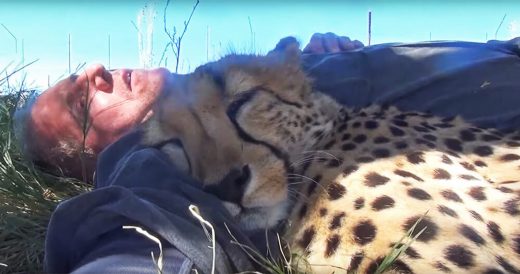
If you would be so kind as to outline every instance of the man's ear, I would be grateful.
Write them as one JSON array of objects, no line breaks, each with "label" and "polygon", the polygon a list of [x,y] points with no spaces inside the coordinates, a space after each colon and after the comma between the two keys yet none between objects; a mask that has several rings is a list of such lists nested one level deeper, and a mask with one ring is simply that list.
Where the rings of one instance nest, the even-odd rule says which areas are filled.
[{"label": "man's ear", "polygon": [[300,45],[296,38],[290,36],[281,39],[277,44],[275,48],[268,53],[268,56],[271,56],[275,58],[280,58],[279,60],[292,66],[300,66],[300,60],[301,54]]}]

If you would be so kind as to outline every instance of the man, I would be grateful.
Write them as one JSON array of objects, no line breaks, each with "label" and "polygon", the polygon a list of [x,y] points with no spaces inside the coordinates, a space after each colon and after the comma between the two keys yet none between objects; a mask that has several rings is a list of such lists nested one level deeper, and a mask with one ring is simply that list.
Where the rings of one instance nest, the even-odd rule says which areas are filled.
[{"label": "man", "polygon": [[[204,273],[210,273],[214,267],[217,273],[229,273],[250,270],[254,263],[237,245],[230,244],[235,240],[256,250],[261,250],[272,238],[272,233],[258,232],[244,232],[237,228],[232,219],[219,201],[213,196],[203,192],[197,182],[175,169],[160,151],[139,145],[140,133],[133,130],[105,149],[99,157],[96,175],[96,190],[79,196],[61,204],[54,213],[49,225],[46,242],[46,267],[48,271],[86,273],[100,272],[149,273],[157,272],[149,253],[160,254],[156,243],[133,231],[122,229],[122,226],[139,226],[160,240],[165,258],[165,273],[189,273],[192,267]],[[428,111],[438,115],[447,116],[458,114],[479,125],[503,129],[520,127],[520,95],[520,82],[516,76],[520,73],[519,41],[513,40],[507,42],[473,43],[453,42],[383,45],[372,46],[358,51],[339,54],[312,54],[304,56],[303,66],[315,79],[315,85],[343,104],[354,107],[362,107],[372,103],[396,105],[404,109]],[[191,205],[197,205],[203,218],[213,225],[216,239],[211,249],[199,222],[188,209]],[[322,37],[309,46],[325,50],[334,48]],[[159,92],[169,84],[167,80],[157,85]],[[215,266],[212,260],[212,249],[216,255]],[[341,49],[339,39],[335,38],[337,49]],[[133,125],[140,123],[140,119],[134,119]],[[161,75],[162,71],[155,71],[153,75]]]},{"label": "man", "polygon": [[[61,81],[41,94],[32,105],[27,116],[22,123],[26,123],[25,131],[22,135],[22,140],[26,154],[41,165],[54,169],[59,169],[66,175],[89,181],[92,179],[97,156],[103,149],[152,115],[151,107],[161,92],[168,92],[176,76],[163,68],[151,70],[132,70],[128,69],[114,70],[107,70],[101,65],[95,64],[86,68],[84,72],[70,77]],[[352,41],[347,37],[339,37],[331,33],[314,35],[304,52],[309,53],[322,53],[329,52],[350,51],[362,48],[363,44],[357,40]]]}]

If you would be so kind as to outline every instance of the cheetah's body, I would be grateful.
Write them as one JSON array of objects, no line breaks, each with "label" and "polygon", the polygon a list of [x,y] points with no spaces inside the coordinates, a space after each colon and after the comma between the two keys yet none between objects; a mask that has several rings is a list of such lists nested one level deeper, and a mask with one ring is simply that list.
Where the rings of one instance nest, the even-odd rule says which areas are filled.
[{"label": "cheetah's body", "polygon": [[308,262],[317,273],[331,273],[334,266],[338,267],[335,273],[343,273],[339,269],[360,273],[373,273],[392,248],[420,218],[412,236],[425,229],[390,269],[407,273],[458,272],[479,273],[517,272],[520,265],[520,181],[518,136],[506,136],[502,133],[471,127],[460,119],[442,119],[419,113],[405,113],[394,109],[384,110],[374,107],[355,112],[343,109],[335,121],[333,128],[320,134],[322,138],[309,152],[301,154],[301,161],[295,159],[296,172],[309,179],[296,178],[298,182],[306,182],[296,191],[300,196],[291,216],[291,228],[286,237],[293,247],[307,257]]},{"label": "cheetah's body", "polygon": [[172,96],[161,101],[155,115],[147,126],[145,143],[152,145],[174,139],[181,143],[164,149],[176,164],[213,189],[223,186],[216,194],[227,202],[230,212],[245,229],[271,227],[288,218],[288,228],[285,238],[295,251],[305,256],[315,273],[341,273],[347,270],[356,273],[372,273],[391,249],[423,215],[414,232],[426,229],[392,267],[399,272],[430,273],[438,272],[465,273],[520,273],[520,135],[480,129],[465,123],[460,119],[441,119],[426,114],[408,113],[375,107],[357,111],[346,109],[327,96],[312,90],[310,83],[300,68],[298,52],[290,46],[279,45],[282,52],[274,51],[264,57],[252,56],[229,56],[199,68],[192,74],[178,81]]}]

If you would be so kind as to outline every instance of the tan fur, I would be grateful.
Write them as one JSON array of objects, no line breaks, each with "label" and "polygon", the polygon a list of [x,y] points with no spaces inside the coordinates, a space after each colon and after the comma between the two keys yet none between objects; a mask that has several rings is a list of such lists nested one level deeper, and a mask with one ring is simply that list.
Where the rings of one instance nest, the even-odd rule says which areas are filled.
[{"label": "tan fur", "polygon": [[[445,120],[427,115],[373,107],[356,111],[344,108],[325,95],[311,90],[310,81],[299,68],[298,53],[293,46],[288,46],[285,52],[272,52],[265,57],[249,56],[229,56],[200,68],[177,85],[174,92],[157,106],[156,116],[146,125],[146,143],[151,145],[173,138],[179,138],[192,165],[191,174],[207,185],[217,184],[233,169],[249,166],[252,174],[240,203],[244,211],[230,205],[230,210],[245,229],[271,227],[287,217],[289,221],[285,239],[295,251],[303,255],[316,273],[372,272],[413,223],[411,218],[425,216],[418,226],[425,231],[398,260],[391,270],[400,273],[433,273],[437,272],[466,273],[485,273],[494,269],[503,273],[520,271],[520,135],[475,128],[459,118]],[[248,91],[255,94],[239,108],[234,117],[228,117],[227,110]],[[222,77],[225,87],[219,87],[214,79],[215,75]],[[406,147],[395,148],[398,142],[406,143]],[[177,152],[171,161],[179,161]]]}]

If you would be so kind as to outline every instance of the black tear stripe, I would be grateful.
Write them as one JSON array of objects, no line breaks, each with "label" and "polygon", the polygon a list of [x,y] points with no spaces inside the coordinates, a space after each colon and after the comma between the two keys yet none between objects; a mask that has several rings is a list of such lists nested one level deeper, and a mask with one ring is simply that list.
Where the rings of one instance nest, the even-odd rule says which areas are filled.
[{"label": "black tear stripe", "polygon": [[[283,161],[285,170],[288,171],[290,166],[289,161],[289,157],[284,153],[273,145],[268,143],[264,141],[258,140],[254,138],[250,135],[241,127],[236,119],[236,117],[242,106],[243,106],[250,101],[257,95],[259,90],[266,90],[260,87],[256,87],[249,90],[243,92],[239,95],[238,99],[232,102],[227,108],[226,113],[228,117],[234,126],[237,131],[237,133],[244,141],[264,146],[268,148],[276,157]],[[292,103],[281,100],[281,102],[293,105]]]}]

